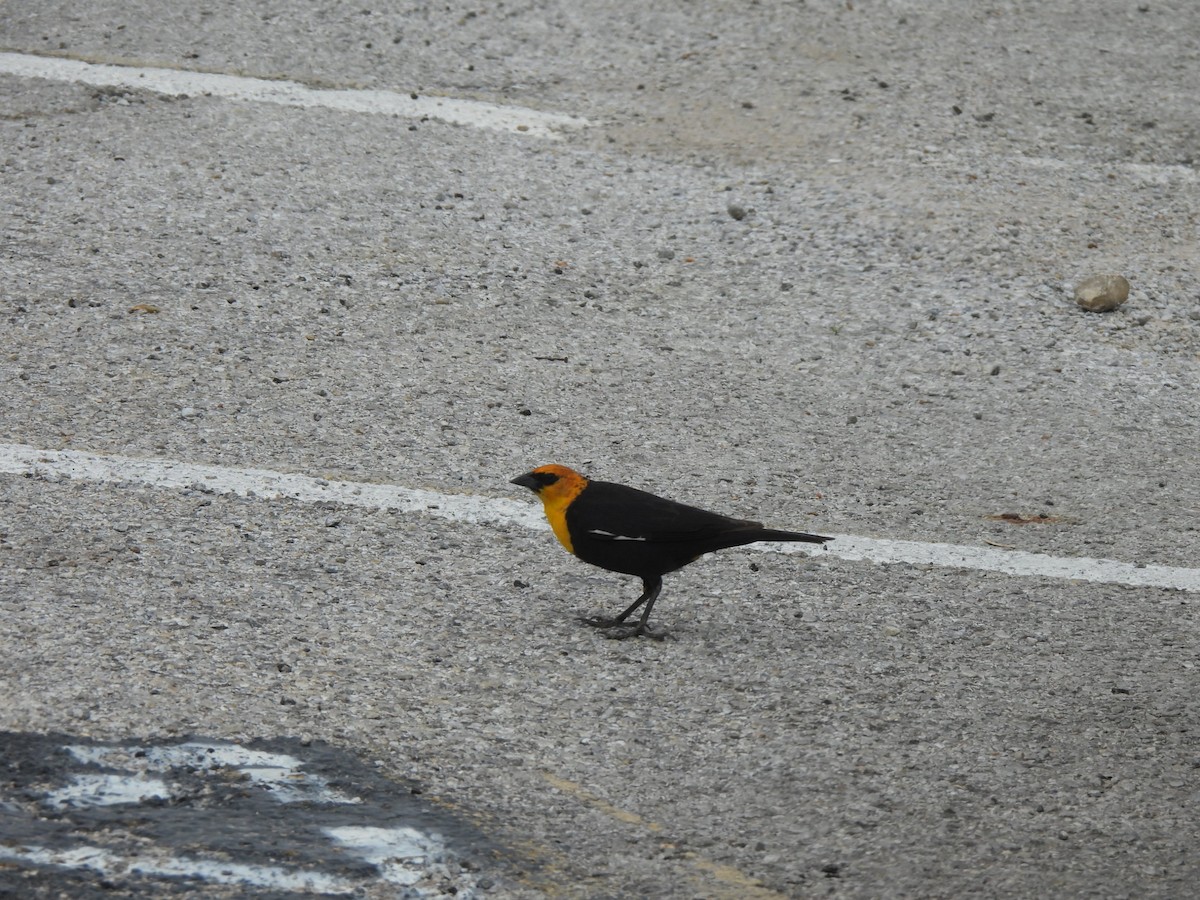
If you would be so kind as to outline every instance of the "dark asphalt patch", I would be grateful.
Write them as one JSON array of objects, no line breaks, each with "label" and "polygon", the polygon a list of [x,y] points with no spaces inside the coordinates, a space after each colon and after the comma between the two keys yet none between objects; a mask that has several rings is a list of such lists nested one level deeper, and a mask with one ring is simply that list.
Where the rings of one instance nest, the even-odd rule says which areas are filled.
[{"label": "dark asphalt patch", "polygon": [[410,898],[480,898],[503,879],[505,853],[472,825],[425,801],[414,787],[389,780],[348,752],[323,743],[281,738],[239,744],[204,738],[103,743],[61,734],[0,733],[0,897],[244,896],[285,897],[345,894]]}]

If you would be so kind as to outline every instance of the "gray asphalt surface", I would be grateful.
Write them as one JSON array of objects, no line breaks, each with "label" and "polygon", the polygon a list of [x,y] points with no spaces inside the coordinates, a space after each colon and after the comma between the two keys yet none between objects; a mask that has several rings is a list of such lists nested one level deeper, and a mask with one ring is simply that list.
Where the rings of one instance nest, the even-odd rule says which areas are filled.
[{"label": "gray asphalt surface", "polygon": [[[0,6],[0,50],[471,98],[583,116],[596,124],[557,142],[419,121],[0,77],[1,442],[258,468],[495,496],[520,496],[507,479],[550,461],[777,526],[1194,567],[1200,514],[1200,183],[1197,178],[1200,8],[1189,2],[1001,3],[616,4],[405,8],[256,5],[9,2]],[[669,577],[654,618],[672,629],[669,641],[611,642],[576,623],[578,614],[620,610],[638,586],[568,559],[547,534],[358,509],[0,475],[0,730],[118,740],[198,734],[231,741],[298,737],[329,742],[424,790],[525,860],[497,873],[491,896],[1182,897],[1200,877],[1196,595],[1177,592],[730,551]],[[1070,288],[1099,271],[1125,274],[1133,294],[1111,315],[1079,311]]]}]

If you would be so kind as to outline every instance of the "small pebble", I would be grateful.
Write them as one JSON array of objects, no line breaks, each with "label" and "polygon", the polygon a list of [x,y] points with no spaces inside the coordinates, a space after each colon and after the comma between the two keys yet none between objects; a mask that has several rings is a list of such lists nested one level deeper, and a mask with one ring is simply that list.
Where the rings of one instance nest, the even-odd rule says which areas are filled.
[{"label": "small pebble", "polygon": [[1075,288],[1074,295],[1077,305],[1086,310],[1096,312],[1108,312],[1116,309],[1128,299],[1130,288],[1128,280],[1124,276],[1107,274],[1090,276],[1079,283]]},{"label": "small pebble", "polygon": [[745,218],[747,214],[747,212],[745,208],[739,204],[731,203],[727,207],[728,214],[734,219],[739,221]]}]

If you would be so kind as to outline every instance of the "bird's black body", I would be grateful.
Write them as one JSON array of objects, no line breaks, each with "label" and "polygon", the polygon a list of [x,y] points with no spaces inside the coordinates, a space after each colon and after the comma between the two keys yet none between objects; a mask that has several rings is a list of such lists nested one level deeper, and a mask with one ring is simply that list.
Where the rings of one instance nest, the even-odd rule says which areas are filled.
[{"label": "bird's black body", "polygon": [[[832,538],[813,534],[766,528],[761,523],[724,516],[615,483],[592,481],[565,466],[546,465],[513,479],[513,483],[529,488],[542,499],[548,520],[562,545],[580,559],[604,569],[641,577],[644,590],[639,599],[614,618],[591,617],[583,620],[589,625],[614,629],[613,636],[624,637],[642,634],[662,637],[648,628],[648,618],[662,586],[662,575],[676,570],[713,551],[763,541],[792,541],[822,544]],[[645,604],[637,626],[623,626],[630,615]]]},{"label": "bird's black body", "polygon": [[813,535],[765,528],[758,522],[736,519],[673,501],[633,488],[610,482],[590,481],[566,509],[566,520],[572,539],[575,555],[584,561],[608,570],[649,578],[672,572],[692,562],[705,553],[761,541],[801,541],[821,543],[828,539]]}]

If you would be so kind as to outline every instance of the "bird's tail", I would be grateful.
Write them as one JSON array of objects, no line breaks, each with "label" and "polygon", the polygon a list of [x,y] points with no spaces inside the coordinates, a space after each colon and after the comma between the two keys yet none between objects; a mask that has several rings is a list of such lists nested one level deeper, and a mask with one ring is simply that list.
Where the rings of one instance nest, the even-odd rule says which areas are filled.
[{"label": "bird's tail", "polygon": [[773,541],[802,542],[822,544],[834,539],[832,537],[817,535],[815,534],[765,528],[757,530],[752,539],[754,541]]}]

